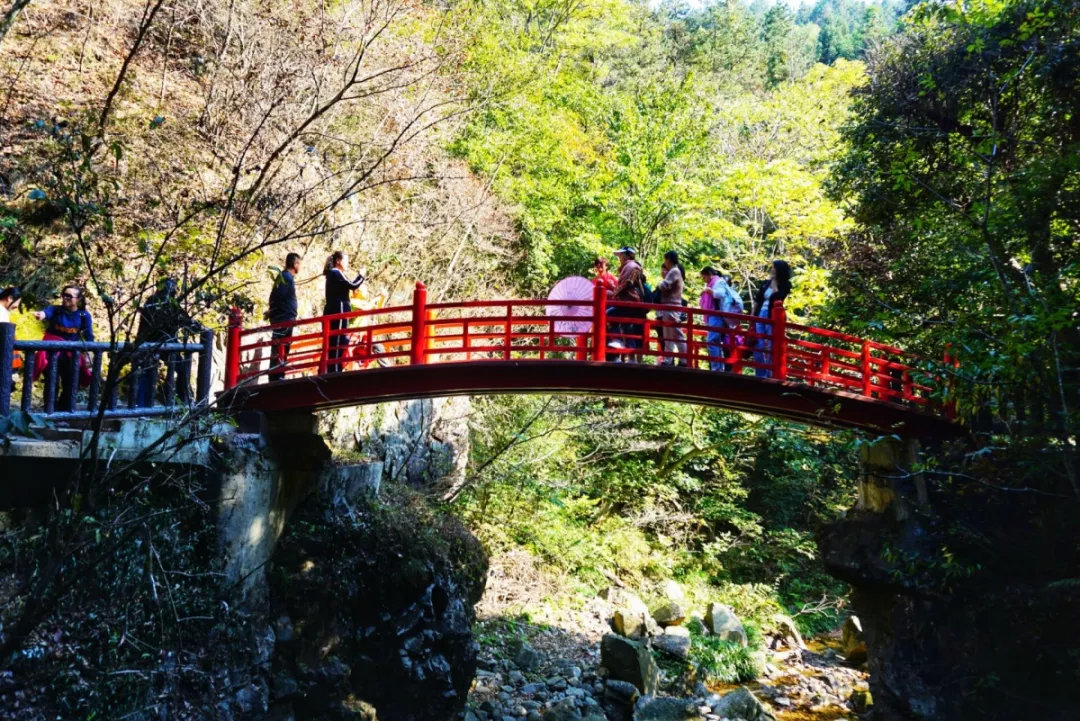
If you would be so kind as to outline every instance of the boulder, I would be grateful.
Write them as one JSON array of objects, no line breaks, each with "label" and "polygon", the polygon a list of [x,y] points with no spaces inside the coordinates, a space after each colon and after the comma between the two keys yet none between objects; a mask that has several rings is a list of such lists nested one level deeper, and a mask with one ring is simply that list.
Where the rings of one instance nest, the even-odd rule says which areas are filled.
[{"label": "boulder", "polygon": [[684,626],[670,626],[664,629],[663,635],[690,638],[690,630]]},{"label": "boulder", "polygon": [[867,661],[867,647],[861,622],[857,616],[852,615],[847,618],[842,628],[842,642],[845,656],[848,664],[857,665]]},{"label": "boulder", "polygon": [[804,641],[793,619],[783,614],[777,614],[773,616],[772,621],[776,628],[776,635],[783,639],[789,647],[805,650],[806,648]]},{"label": "boulder", "polygon": [[292,637],[271,660],[270,677],[290,680],[275,687],[278,694],[287,694],[297,718],[336,718],[339,709],[364,702],[378,709],[378,718],[438,721],[456,716],[462,710],[476,672],[478,647],[472,636],[473,607],[482,593],[488,565],[481,544],[452,518],[437,515],[418,505],[400,508],[373,503],[353,509],[325,508],[313,493],[296,510],[275,548],[270,584],[278,626],[275,632],[286,635],[284,617],[292,627]]},{"label": "boulder", "polygon": [[649,627],[652,622],[652,618],[647,606],[636,594],[620,589],[608,589],[608,600],[616,607],[611,622],[612,629],[619,635],[634,638],[642,638],[649,635]]},{"label": "boulder", "polygon": [[683,608],[677,603],[669,601],[663,604],[654,611],[652,615],[657,624],[662,627],[675,626],[680,624],[686,619],[686,614]]},{"label": "boulder", "polygon": [[581,721],[581,716],[575,707],[572,701],[566,699],[545,711],[542,716],[543,721]]},{"label": "boulder", "polygon": [[631,683],[642,693],[648,695],[654,695],[658,686],[659,671],[651,654],[642,644],[615,634],[608,634],[603,637],[601,644],[601,664],[608,670],[608,678]]},{"label": "boulder", "polygon": [[660,651],[680,660],[686,660],[689,656],[691,645],[691,640],[688,634],[684,636],[664,633],[653,638],[651,642],[653,647]]},{"label": "boulder", "polygon": [[745,686],[724,695],[721,699],[713,708],[713,713],[721,717],[739,721],[776,721],[775,717]]},{"label": "boulder", "polygon": [[666,580],[661,586],[661,593],[666,600],[681,605],[685,603],[686,599],[685,594],[679,584],[673,580]]},{"label": "boulder", "polygon": [[508,649],[515,665],[522,671],[531,671],[538,667],[540,662],[540,655],[533,647],[522,639],[518,638],[513,640],[510,644]]},{"label": "boulder", "polygon": [[634,721],[700,721],[702,717],[696,702],[689,699],[684,699],[668,697],[650,699],[639,705],[633,716]]},{"label": "boulder", "polygon": [[600,701],[608,721],[632,721],[632,715],[634,707],[639,697],[639,692],[636,686],[629,682],[612,679],[608,679],[604,685],[603,693]]},{"label": "boulder", "polygon": [[748,645],[748,637],[741,622],[730,607],[722,604],[710,603],[704,621],[705,626],[709,633],[717,636],[724,640],[738,643],[743,646]]}]

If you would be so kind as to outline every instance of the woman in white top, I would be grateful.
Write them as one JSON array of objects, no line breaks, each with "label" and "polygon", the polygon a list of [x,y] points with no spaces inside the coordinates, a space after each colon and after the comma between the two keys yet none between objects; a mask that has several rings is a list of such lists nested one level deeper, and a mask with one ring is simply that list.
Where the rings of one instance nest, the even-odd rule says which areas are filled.
[{"label": "woman in white top", "polygon": [[0,292],[0,323],[10,323],[10,312],[18,307],[21,300],[21,292],[19,288],[15,287],[8,287]]},{"label": "woman in white top", "polygon": [[682,314],[683,294],[685,279],[685,274],[676,251],[668,251],[664,256],[663,270],[664,279],[657,287],[660,303],[678,307],[657,311],[657,319],[664,323],[662,327],[663,349],[665,354],[671,353],[682,354],[680,358],[664,357],[661,362],[662,365],[687,366],[685,334],[680,322]]}]

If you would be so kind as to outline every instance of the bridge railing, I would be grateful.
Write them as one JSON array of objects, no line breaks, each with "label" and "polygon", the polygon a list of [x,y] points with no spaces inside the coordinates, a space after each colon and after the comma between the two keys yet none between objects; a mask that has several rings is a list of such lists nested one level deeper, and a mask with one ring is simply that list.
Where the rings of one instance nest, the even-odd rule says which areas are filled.
[{"label": "bridge railing", "polygon": [[[208,330],[201,332],[199,343],[161,343],[136,345],[103,342],[15,340],[15,324],[0,322],[0,417],[7,417],[12,410],[16,377],[19,385],[17,408],[48,420],[74,420],[96,417],[100,414],[107,418],[159,415],[173,413],[180,407],[208,403],[210,398],[214,331]],[[158,404],[156,397],[159,386],[158,370],[163,366],[166,371],[164,382],[160,384],[165,402]],[[111,366],[117,381],[108,389],[106,381]],[[194,394],[190,391],[193,370],[196,374]],[[150,386],[140,394],[140,379]]]},{"label": "bridge railing", "polygon": [[782,303],[774,303],[771,318],[669,305],[614,301],[597,285],[593,299],[580,301],[498,300],[428,303],[426,288],[418,282],[411,305],[365,310],[243,329],[239,315],[231,323],[226,364],[226,387],[382,366],[518,360],[666,363],[714,372],[751,373],[831,390],[841,390],[896,404],[932,405],[936,380],[918,367],[918,359],[898,348],[829,330],[788,323]]}]

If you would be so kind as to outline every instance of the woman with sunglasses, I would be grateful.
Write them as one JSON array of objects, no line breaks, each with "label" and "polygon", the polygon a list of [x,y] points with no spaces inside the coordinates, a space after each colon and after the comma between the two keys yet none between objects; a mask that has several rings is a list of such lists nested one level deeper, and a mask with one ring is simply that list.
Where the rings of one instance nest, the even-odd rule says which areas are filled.
[{"label": "woman with sunglasses", "polygon": [[[67,285],[61,291],[61,305],[53,305],[34,313],[36,319],[46,321],[46,328],[42,338],[47,341],[79,341],[90,342],[94,341],[91,315],[85,310],[85,302],[81,288],[74,285]],[[57,402],[57,410],[74,410],[74,390],[70,383],[73,355],[71,351],[63,351],[58,354],[58,372],[60,391]],[[90,376],[86,352],[79,355],[79,386],[89,385]],[[48,365],[48,354],[44,351],[39,351],[35,360],[34,378],[35,382]]]}]

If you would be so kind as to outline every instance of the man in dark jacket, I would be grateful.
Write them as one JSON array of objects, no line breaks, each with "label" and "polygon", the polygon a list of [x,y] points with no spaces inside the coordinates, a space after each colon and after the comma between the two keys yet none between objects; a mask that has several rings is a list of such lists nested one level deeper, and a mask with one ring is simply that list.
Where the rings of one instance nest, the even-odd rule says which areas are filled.
[{"label": "man in dark jacket", "polygon": [[[295,278],[300,268],[300,256],[296,253],[291,252],[286,255],[285,268],[276,278],[269,297],[269,305],[268,318],[271,324],[285,323],[296,320],[298,313],[298,309],[295,286]],[[271,333],[272,337],[271,355],[274,368],[281,369],[285,366],[291,345],[283,340],[292,336],[294,326],[289,325],[273,329]],[[269,380],[274,381],[284,379],[284,370],[269,373]]]},{"label": "man in dark jacket", "polygon": [[[159,282],[158,289],[139,309],[139,324],[135,340],[137,351],[136,361],[137,371],[137,406],[148,407],[153,405],[161,361],[165,360],[167,365],[166,387],[168,387],[169,376],[175,374],[175,393],[184,404],[190,402],[190,355],[159,351],[162,344],[179,342],[180,330],[196,333],[202,330],[202,326],[191,318],[180,306],[176,298],[178,283],[173,277]],[[166,397],[164,402],[168,403],[172,400]]]}]

